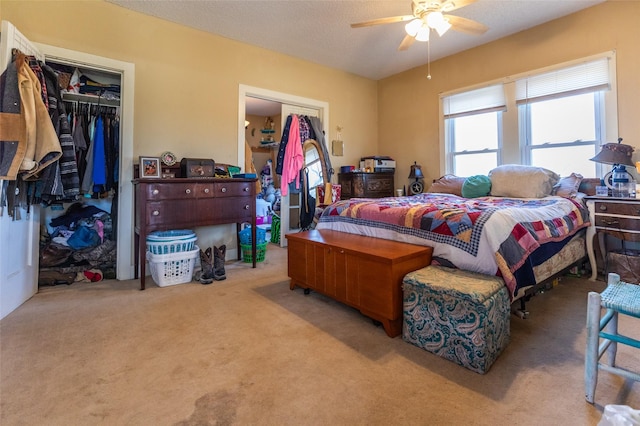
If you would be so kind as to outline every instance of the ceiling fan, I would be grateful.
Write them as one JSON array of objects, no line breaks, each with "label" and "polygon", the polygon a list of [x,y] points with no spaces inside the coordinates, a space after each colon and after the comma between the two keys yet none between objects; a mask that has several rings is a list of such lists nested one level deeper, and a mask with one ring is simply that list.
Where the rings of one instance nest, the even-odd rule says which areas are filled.
[{"label": "ceiling fan", "polygon": [[480,35],[487,31],[488,27],[478,22],[447,13],[473,3],[478,0],[429,0],[425,1],[417,0],[412,0],[412,14],[400,16],[381,18],[363,22],[351,24],[351,28],[357,28],[399,22],[405,22],[409,21],[405,26],[406,35],[399,46],[397,50],[405,50],[409,48],[415,40],[422,41],[429,41],[429,34],[433,28],[441,37],[447,30],[451,29],[473,35]]}]

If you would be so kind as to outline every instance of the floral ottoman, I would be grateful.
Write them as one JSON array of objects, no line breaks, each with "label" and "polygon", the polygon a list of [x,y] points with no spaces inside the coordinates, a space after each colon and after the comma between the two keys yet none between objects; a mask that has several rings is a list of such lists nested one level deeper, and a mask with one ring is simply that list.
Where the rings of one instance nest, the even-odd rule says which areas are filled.
[{"label": "floral ottoman", "polygon": [[507,345],[510,338],[510,301],[504,281],[498,277],[433,265],[407,274],[403,280],[403,339],[408,342],[444,358],[457,363],[477,373],[484,374]]}]

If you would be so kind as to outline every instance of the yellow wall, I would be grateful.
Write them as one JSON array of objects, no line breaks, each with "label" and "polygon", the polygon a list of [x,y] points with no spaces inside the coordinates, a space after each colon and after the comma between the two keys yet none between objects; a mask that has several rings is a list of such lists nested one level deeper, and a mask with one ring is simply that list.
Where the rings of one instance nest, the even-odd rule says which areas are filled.
[{"label": "yellow wall", "polygon": [[157,156],[168,149],[179,157],[213,158],[216,162],[236,164],[238,156],[238,91],[241,84],[328,102],[330,108],[328,141],[335,137],[336,126],[343,127],[342,134],[345,141],[345,156],[332,159],[336,168],[343,164],[354,164],[362,156],[377,152],[377,86],[375,81],[168,22],[141,14],[101,1],[24,1],[0,0],[0,18],[11,22],[32,41],[106,57],[135,64],[134,159],[140,155]]},{"label": "yellow wall", "polygon": [[[409,166],[415,161],[423,166],[427,182],[441,175],[438,109],[439,93],[615,49],[617,53],[619,135],[640,152],[640,123],[637,102],[640,97],[640,58],[637,42],[640,38],[640,1],[610,1],[537,27],[431,63],[432,80],[426,80],[426,65],[377,82],[147,16],[101,1],[58,2],[0,0],[0,18],[9,20],[33,41],[135,63],[135,95],[134,155],[157,155],[168,149],[180,158],[184,156],[213,158],[218,162],[235,164],[237,160],[237,124],[238,85],[243,84],[328,102],[330,109],[328,142],[335,138],[336,126],[341,126],[345,149],[344,156],[331,158],[336,171],[342,165],[358,165],[360,156],[388,155],[397,160],[396,187],[408,183]],[[637,151],[633,160],[640,160]]]},{"label": "yellow wall", "polygon": [[440,168],[439,118],[439,94],[445,92],[523,72],[612,50],[617,51],[618,118],[618,131],[624,142],[635,147],[634,161],[640,160],[640,49],[640,1],[610,1],[479,47],[431,63],[431,80],[426,79],[427,67],[423,66],[379,81],[378,90],[379,125],[378,129],[379,149],[396,159],[400,168],[396,174],[396,183],[408,182],[409,166],[414,160],[421,164],[427,183],[445,173]]}]

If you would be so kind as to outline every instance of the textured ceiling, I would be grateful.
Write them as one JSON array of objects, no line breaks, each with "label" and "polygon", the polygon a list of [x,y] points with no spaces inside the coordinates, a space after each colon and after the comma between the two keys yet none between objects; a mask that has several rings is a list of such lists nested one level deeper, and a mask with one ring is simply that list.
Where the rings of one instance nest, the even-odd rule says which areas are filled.
[{"label": "textured ceiling", "polygon": [[[236,40],[377,80],[427,63],[427,43],[416,42],[406,51],[396,50],[405,35],[402,22],[354,29],[349,24],[385,17],[411,14],[411,0],[290,0],[286,1],[204,0],[107,0],[112,3],[132,10]],[[480,37],[449,30],[442,38],[432,34],[430,57],[432,61],[503,37],[597,4],[606,0],[477,0],[477,2],[453,11],[451,14],[478,21],[490,28]]]},{"label": "textured ceiling", "polygon": [[[407,50],[401,52],[397,49],[405,34],[403,22],[353,29],[350,24],[380,18],[411,14],[411,0],[270,0],[106,0],[122,7],[207,32],[376,80],[428,63],[427,43],[416,42]],[[454,10],[451,14],[478,21],[490,28],[482,36],[474,36],[450,30],[442,38],[433,33],[431,37],[430,56],[431,61],[486,43],[600,3],[606,0],[478,0],[473,4]],[[278,103],[247,98],[247,113],[261,116],[278,115],[280,107]]]}]

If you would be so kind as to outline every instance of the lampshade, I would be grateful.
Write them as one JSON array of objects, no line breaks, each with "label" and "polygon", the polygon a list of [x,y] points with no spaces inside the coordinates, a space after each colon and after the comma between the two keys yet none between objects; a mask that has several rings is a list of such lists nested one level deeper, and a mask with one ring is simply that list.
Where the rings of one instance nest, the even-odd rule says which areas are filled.
[{"label": "lampshade", "polygon": [[426,21],[428,26],[434,29],[438,32],[439,36],[442,36],[450,27],[451,29],[451,24],[446,20],[441,12],[432,12],[427,15]]},{"label": "lampshade", "polygon": [[601,151],[594,157],[589,160],[601,163],[614,165],[617,164],[628,166],[635,166],[631,159],[632,153],[634,150],[633,146],[619,143],[607,143],[602,146]]},{"label": "lampshade", "polygon": [[420,19],[414,19],[405,25],[405,30],[408,35],[415,37],[420,29],[423,25],[423,21]]},{"label": "lampshade", "polygon": [[423,172],[422,174],[421,166],[414,162],[414,165],[411,166],[410,175],[409,174],[409,179],[423,179],[424,177]]},{"label": "lampshade", "polygon": [[416,40],[424,42],[429,41],[430,29],[427,25],[423,25],[418,31],[415,37]]}]

